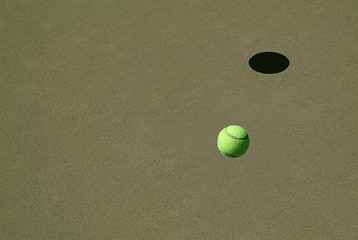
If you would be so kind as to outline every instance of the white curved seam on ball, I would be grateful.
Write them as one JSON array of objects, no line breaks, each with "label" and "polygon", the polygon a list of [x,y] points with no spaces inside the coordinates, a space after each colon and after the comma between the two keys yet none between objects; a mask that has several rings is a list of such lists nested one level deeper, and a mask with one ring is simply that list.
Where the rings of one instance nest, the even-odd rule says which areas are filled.
[{"label": "white curved seam on ball", "polygon": [[236,140],[244,140],[248,138],[248,135],[245,136],[247,137],[241,138],[237,138],[231,135],[227,132],[227,128],[225,128],[225,133],[230,137]]}]

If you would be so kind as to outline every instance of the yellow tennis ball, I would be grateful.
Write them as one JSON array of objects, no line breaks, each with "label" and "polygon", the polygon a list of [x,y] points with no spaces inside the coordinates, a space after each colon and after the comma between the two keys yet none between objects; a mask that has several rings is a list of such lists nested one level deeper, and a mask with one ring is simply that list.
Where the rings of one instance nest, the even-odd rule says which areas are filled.
[{"label": "yellow tennis ball", "polygon": [[231,125],[221,130],[218,136],[217,143],[218,148],[223,155],[229,157],[234,158],[239,157],[246,153],[247,150],[250,144],[250,140],[248,135],[245,129],[239,126],[235,125]]}]

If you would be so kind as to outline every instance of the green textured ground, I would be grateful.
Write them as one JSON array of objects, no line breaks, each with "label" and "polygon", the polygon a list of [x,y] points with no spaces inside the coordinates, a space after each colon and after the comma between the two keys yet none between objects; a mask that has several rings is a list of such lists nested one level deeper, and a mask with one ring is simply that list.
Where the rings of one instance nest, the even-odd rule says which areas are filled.
[{"label": "green textured ground", "polygon": [[[298,239],[351,240],[358,239],[358,36],[358,3],[353,0],[227,1],[43,1],[3,1],[0,5],[0,238],[7,240],[106,239],[132,240],[186,239],[224,240],[231,239]],[[248,153],[238,159],[224,158],[216,147],[216,137],[221,129],[232,124],[243,126],[249,132],[251,143]],[[249,69],[248,58],[261,51],[277,51],[288,57],[292,63],[286,71],[275,75],[264,75]]]}]

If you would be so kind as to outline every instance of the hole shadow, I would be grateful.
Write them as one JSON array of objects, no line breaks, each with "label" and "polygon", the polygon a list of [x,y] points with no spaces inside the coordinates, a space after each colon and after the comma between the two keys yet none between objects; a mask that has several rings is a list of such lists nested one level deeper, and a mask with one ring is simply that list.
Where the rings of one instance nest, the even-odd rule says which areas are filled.
[{"label": "hole shadow", "polygon": [[287,57],[279,53],[273,52],[262,52],[257,54],[250,58],[249,63],[250,67],[255,71],[266,74],[274,74],[279,73],[287,69],[290,63]]}]

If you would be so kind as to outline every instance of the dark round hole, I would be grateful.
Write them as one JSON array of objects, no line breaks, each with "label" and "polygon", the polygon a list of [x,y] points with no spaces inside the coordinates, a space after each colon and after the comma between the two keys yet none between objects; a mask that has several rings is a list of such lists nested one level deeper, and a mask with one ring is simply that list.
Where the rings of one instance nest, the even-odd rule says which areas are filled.
[{"label": "dark round hole", "polygon": [[279,53],[273,52],[262,52],[257,54],[250,58],[249,63],[250,67],[255,71],[266,74],[273,74],[281,72],[288,68],[289,64],[289,62],[288,58],[283,55]]}]

